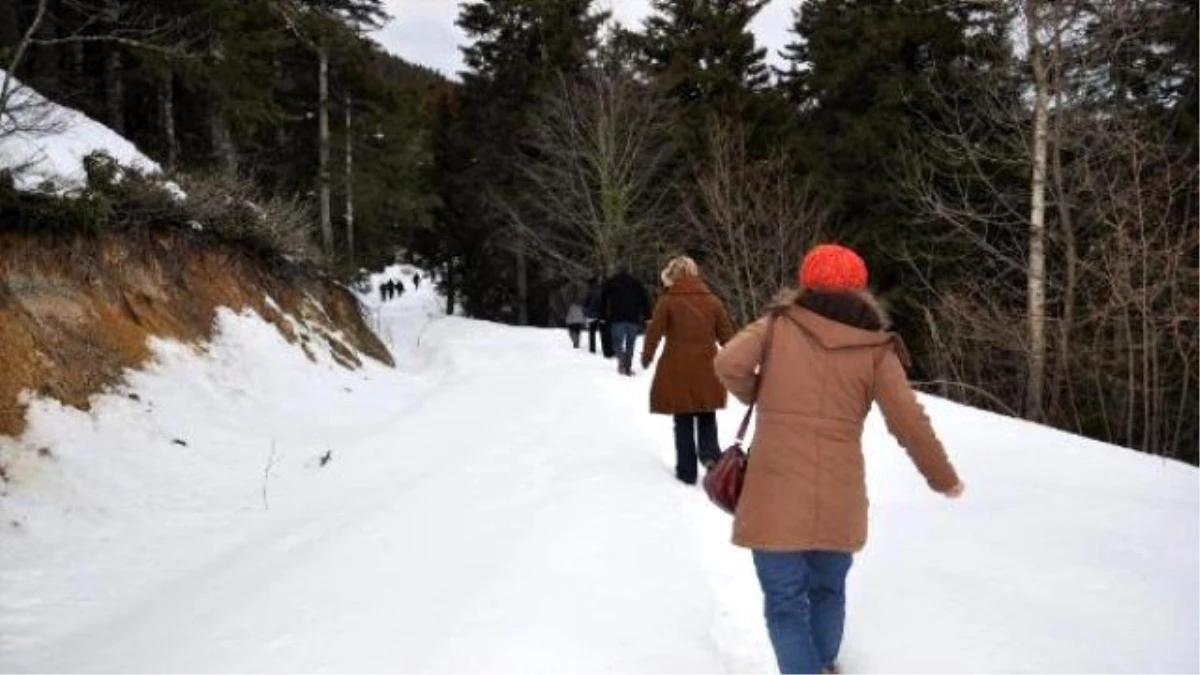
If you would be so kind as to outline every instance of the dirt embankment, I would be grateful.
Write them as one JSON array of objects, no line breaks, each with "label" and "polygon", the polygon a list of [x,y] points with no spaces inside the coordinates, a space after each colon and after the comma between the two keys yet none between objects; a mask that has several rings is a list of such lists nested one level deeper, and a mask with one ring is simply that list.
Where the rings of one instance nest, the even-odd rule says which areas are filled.
[{"label": "dirt embankment", "polygon": [[281,312],[304,324],[332,344],[335,358],[347,368],[358,367],[363,354],[392,365],[391,354],[363,322],[356,299],[341,285],[313,270],[249,254],[233,246],[191,236],[186,232],[150,232],[135,234],[61,237],[48,235],[0,234],[0,435],[18,436],[25,428],[25,411],[20,392],[29,391],[86,410],[91,396],[118,382],[126,368],[138,368],[152,356],[146,339],[153,336],[202,344],[213,336],[215,309],[253,310],[273,324],[290,341],[311,355],[308,335],[299,335]]}]

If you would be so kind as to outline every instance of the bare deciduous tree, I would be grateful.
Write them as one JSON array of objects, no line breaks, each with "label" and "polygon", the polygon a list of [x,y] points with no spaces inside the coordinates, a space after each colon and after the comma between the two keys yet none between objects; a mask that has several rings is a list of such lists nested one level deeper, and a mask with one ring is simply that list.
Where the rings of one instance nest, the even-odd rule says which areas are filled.
[{"label": "bare deciduous tree", "polygon": [[498,200],[500,208],[507,215],[523,246],[552,261],[566,276],[580,280],[596,273],[610,273],[622,264],[639,265],[641,256],[653,261],[665,221],[663,217],[672,183],[664,175],[670,155],[664,110],[658,97],[626,72],[616,68],[598,68],[580,75],[576,82],[561,81],[558,89],[546,98],[539,113],[532,119],[529,140],[530,155],[523,159],[518,173],[527,186],[519,202]]},{"label": "bare deciduous tree", "polygon": [[1030,208],[1028,241],[1027,306],[1029,352],[1024,410],[1026,418],[1040,420],[1045,412],[1043,403],[1046,372],[1046,244],[1045,205],[1050,98],[1048,68],[1043,50],[1044,44],[1042,15],[1045,9],[1043,0],[1024,0],[1024,14],[1028,54],[1032,74],[1033,96],[1032,127],[1033,132],[1030,173]]},{"label": "bare deciduous tree", "polygon": [[[1152,50],[1165,2],[1027,2],[1028,70],[1012,69],[996,78],[968,77],[950,99],[960,103],[945,111],[943,132],[923,140],[909,170],[908,192],[919,218],[945,234],[925,256],[910,255],[911,266],[935,301],[927,313],[929,359],[938,380],[956,387],[959,398],[991,406],[990,395],[1054,424],[1159,454],[1195,453],[1198,421],[1194,398],[1197,385],[1197,167],[1153,119],[1176,104],[1165,93],[1139,98],[1120,88],[1131,67],[1148,82],[1170,82],[1177,73],[1148,71],[1151,61],[1130,56],[1131,44]],[[977,273],[945,283],[926,271],[934,257],[958,255]],[[1023,77],[1007,88],[1003,78]]]},{"label": "bare deciduous tree", "polygon": [[757,316],[776,292],[792,283],[800,254],[828,233],[825,209],[807,181],[796,178],[785,155],[778,155],[768,160],[754,161],[748,156],[746,131],[737,123],[713,122],[709,127],[709,153],[694,170],[697,180],[697,191],[694,199],[684,207],[684,220],[706,254],[705,275],[715,290],[726,302],[735,320],[745,322]]}]

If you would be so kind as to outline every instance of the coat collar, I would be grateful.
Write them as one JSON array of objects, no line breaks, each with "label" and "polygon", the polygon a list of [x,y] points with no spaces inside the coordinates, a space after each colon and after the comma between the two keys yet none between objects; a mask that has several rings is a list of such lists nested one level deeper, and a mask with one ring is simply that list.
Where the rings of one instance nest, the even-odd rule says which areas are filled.
[{"label": "coat collar", "polygon": [[675,295],[705,295],[712,294],[710,290],[700,277],[692,277],[688,276],[677,280],[668,290],[668,294]]},{"label": "coat collar", "polygon": [[826,349],[836,349],[884,345],[894,340],[893,334],[885,331],[871,331],[838,322],[797,305],[793,305],[781,310],[784,317],[804,330]]},{"label": "coat collar", "polygon": [[[826,349],[835,349],[878,346],[892,342],[896,347],[904,363],[908,365],[909,357],[899,336],[886,330],[869,330],[850,325],[822,315],[797,304],[801,296],[801,291],[793,289],[781,292],[771,304],[769,310],[772,315],[786,319],[800,328]],[[889,325],[887,314],[874,296],[865,291],[854,292],[852,300],[862,303],[879,318],[879,323],[884,326]]]}]

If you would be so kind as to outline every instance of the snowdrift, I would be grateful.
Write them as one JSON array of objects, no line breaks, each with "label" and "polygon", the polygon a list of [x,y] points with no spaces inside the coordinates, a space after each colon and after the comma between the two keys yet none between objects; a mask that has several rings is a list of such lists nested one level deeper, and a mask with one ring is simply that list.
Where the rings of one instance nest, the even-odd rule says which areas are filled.
[{"label": "snowdrift", "polygon": [[153,356],[147,341],[152,338],[172,339],[202,348],[213,335],[218,309],[250,310],[269,321],[299,352],[314,356],[316,343],[322,343],[345,367],[360,367],[364,355],[391,364],[390,355],[364,322],[358,301],[343,287],[318,272],[247,253],[237,247],[183,230],[67,237],[29,233],[0,235],[0,394],[0,434],[19,435],[25,426],[25,408],[32,393],[87,410],[92,396],[120,382],[128,369],[141,367]]},{"label": "snowdrift", "polygon": [[[77,110],[51,102],[12,76],[13,95],[9,104],[10,115],[0,115],[0,170],[13,170],[15,187],[22,191],[43,190],[51,192],[69,192],[87,186],[83,159],[92,152],[103,151],[123,166],[134,168],[146,174],[160,173],[161,167],[138,150],[131,142],[107,127]],[[5,70],[0,69],[0,83],[6,76]]]},{"label": "snowdrift", "polygon": [[[311,361],[256,312],[219,310],[213,342],[202,352],[175,341],[153,341],[155,360],[84,412],[39,397],[31,405],[29,428],[20,440],[0,447],[0,458],[19,456],[0,504],[0,671],[307,672],[771,672],[774,668],[749,555],[728,545],[730,519],[672,478],[671,421],[646,414],[649,377],[618,378],[610,361],[571,348],[564,330],[521,329],[443,315],[429,279],[418,289],[398,270],[368,281],[362,300],[398,359],[395,369],[365,359],[360,370],[341,369],[328,345],[315,344]],[[871,538],[851,573],[844,665],[847,672],[1194,672],[1200,667],[1195,636],[1200,629],[1197,471],[1193,468],[926,397],[927,408],[968,485],[964,500],[952,502],[930,493],[877,418],[870,418],[865,440],[872,507]],[[406,284],[404,296],[383,302],[376,291],[386,277]],[[721,413],[722,439],[728,439],[742,410]]]}]

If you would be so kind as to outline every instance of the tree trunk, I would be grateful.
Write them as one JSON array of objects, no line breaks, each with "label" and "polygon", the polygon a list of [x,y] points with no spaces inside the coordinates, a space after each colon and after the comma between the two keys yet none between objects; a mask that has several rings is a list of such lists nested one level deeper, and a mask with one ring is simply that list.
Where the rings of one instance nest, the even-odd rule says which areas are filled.
[{"label": "tree trunk", "polygon": [[[51,44],[43,44],[36,46],[34,51],[30,72],[31,77],[26,80],[38,88],[44,94],[52,97],[59,94],[61,86],[61,70],[59,66],[59,46]],[[55,15],[54,2],[50,0],[46,5],[46,12],[37,32],[36,40],[52,41],[59,37],[58,32],[58,22]]]},{"label": "tree trunk", "polygon": [[4,66],[4,75],[0,77],[0,113],[8,110],[8,103],[14,91],[14,78],[19,69],[28,48],[41,23],[45,18],[48,0],[39,0],[34,16],[29,26],[20,38],[12,55]]},{"label": "tree trunk", "polygon": [[230,175],[236,175],[238,171],[238,161],[236,149],[224,110],[218,107],[214,107],[210,121],[213,150],[214,155],[223,173]]},{"label": "tree trunk", "polygon": [[1062,160],[1062,148],[1066,140],[1067,132],[1064,127],[1065,102],[1063,97],[1064,85],[1061,6],[1055,2],[1054,9],[1055,33],[1052,58],[1055,103],[1054,120],[1054,139],[1052,149],[1052,170],[1059,225],[1062,234],[1065,251],[1065,283],[1059,332],[1058,359],[1054,392],[1063,399],[1062,406],[1064,415],[1069,409],[1076,432],[1082,430],[1082,423],[1075,396],[1071,368],[1076,298],[1078,290],[1078,255],[1073,216],[1073,204],[1068,196]]},{"label": "tree trunk", "polygon": [[179,150],[175,119],[174,92],[174,69],[169,63],[158,85],[159,113],[161,122],[166,154],[165,166],[168,171],[174,171],[177,165]]},{"label": "tree trunk", "polygon": [[[105,46],[104,67],[104,74],[103,78],[105,95],[106,121],[109,127],[120,134],[124,134],[124,98],[121,47],[117,44],[110,44]],[[115,29],[120,19],[120,0],[107,0],[105,6],[105,17],[110,29]]]},{"label": "tree trunk", "polygon": [[347,95],[345,106],[345,213],[347,260],[353,268],[355,258],[354,205],[353,175],[352,96]]},{"label": "tree trunk", "polygon": [[[280,154],[280,156],[286,156],[288,149],[288,130],[286,125],[282,123],[278,123],[274,125],[274,140],[276,145],[276,149]],[[285,81],[286,76],[283,64],[279,58],[273,59],[273,67],[276,79],[279,83]]]},{"label": "tree trunk", "polygon": [[457,291],[456,280],[454,274],[454,263],[453,261],[445,263],[444,290],[446,294],[447,309],[446,309],[447,315],[453,316],[456,308]]},{"label": "tree trunk", "polygon": [[517,323],[521,326],[529,326],[528,295],[528,272],[527,255],[524,244],[518,242],[516,253],[517,314]]},{"label": "tree trunk", "polygon": [[88,79],[86,75],[86,54],[84,42],[75,42],[67,45],[67,65],[69,76],[68,82],[70,86],[76,87],[81,89],[88,88]]},{"label": "tree trunk", "polygon": [[21,38],[18,28],[17,0],[0,0],[0,50],[6,50],[16,47]]},{"label": "tree trunk", "polygon": [[1048,120],[1049,113],[1047,72],[1040,41],[1041,20],[1039,4],[1042,0],[1026,0],[1026,23],[1030,60],[1034,78],[1033,141],[1030,190],[1031,198],[1029,229],[1028,302],[1027,306],[1029,350],[1025,404],[1025,417],[1034,420],[1043,419],[1046,363],[1045,298],[1046,291],[1045,228],[1045,192],[1046,188]]},{"label": "tree trunk", "polygon": [[320,224],[323,248],[326,254],[332,255],[334,246],[331,218],[329,152],[330,135],[328,113],[328,77],[329,57],[327,45],[322,41],[318,46],[317,52],[318,56],[319,97],[318,106],[319,144],[318,186],[320,206]]},{"label": "tree trunk", "polygon": [[[238,161],[236,149],[223,105],[219,100],[211,100],[210,125],[213,154],[222,171],[228,175],[236,175],[238,170]],[[210,47],[212,58],[219,62],[224,60],[225,56],[222,38],[218,35]]]}]

